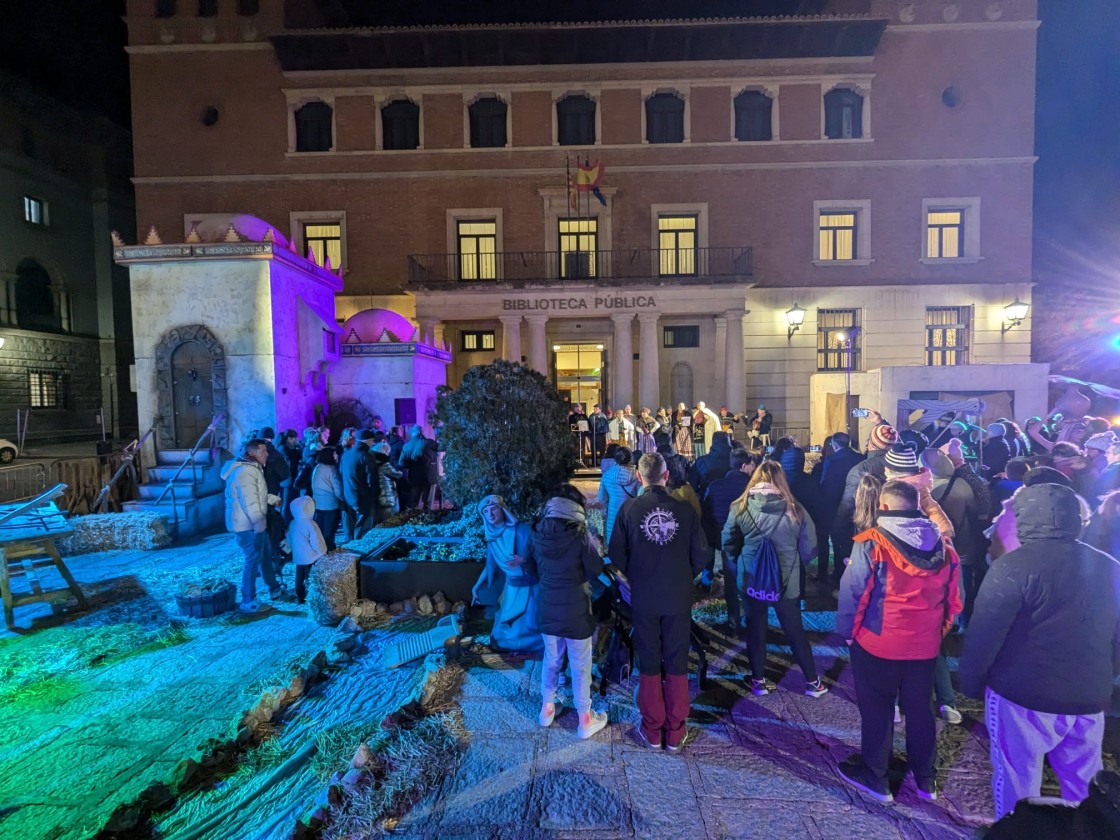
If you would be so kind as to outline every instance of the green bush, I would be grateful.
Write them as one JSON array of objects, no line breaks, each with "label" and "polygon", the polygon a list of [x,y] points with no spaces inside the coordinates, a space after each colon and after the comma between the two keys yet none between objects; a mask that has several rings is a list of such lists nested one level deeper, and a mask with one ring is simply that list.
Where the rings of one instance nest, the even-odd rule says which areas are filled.
[{"label": "green bush", "polygon": [[458,389],[442,388],[437,403],[437,413],[443,424],[440,434],[441,445],[445,449],[442,487],[445,494],[459,505],[471,504],[490,494],[502,495],[516,514],[527,517],[539,507],[547,490],[569,479],[577,462],[567,419],[570,407],[544,376],[521,365],[502,360],[469,369]]}]

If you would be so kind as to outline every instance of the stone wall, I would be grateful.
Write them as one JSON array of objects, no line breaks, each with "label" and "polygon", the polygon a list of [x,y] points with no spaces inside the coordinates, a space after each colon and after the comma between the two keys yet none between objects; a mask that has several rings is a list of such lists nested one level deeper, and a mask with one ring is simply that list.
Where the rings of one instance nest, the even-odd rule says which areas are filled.
[{"label": "stone wall", "polygon": [[5,329],[5,343],[0,353],[3,363],[0,367],[0,437],[16,438],[16,410],[29,408],[30,402],[29,371],[61,372],[65,376],[65,391],[60,408],[33,408],[26,441],[37,443],[48,441],[94,439],[100,435],[95,417],[102,404],[102,384],[100,372],[100,349],[98,339]]}]

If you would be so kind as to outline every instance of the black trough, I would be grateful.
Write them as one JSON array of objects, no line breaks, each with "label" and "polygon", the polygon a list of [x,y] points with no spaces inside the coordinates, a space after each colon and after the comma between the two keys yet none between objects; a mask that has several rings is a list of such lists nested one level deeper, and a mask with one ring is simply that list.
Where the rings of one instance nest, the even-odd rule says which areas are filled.
[{"label": "black trough", "polygon": [[419,543],[461,544],[465,539],[458,537],[437,537],[409,536],[394,538],[363,555],[358,562],[360,598],[385,603],[400,601],[440,591],[452,602],[460,601],[471,602],[472,588],[484,569],[485,561],[411,561],[406,558]]}]

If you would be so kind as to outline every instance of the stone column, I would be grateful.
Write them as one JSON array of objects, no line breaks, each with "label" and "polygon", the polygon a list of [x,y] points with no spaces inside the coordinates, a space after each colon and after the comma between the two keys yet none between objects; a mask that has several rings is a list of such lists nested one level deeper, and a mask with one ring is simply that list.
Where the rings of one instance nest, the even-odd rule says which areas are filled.
[{"label": "stone column", "polygon": [[632,313],[620,313],[610,315],[613,323],[614,349],[613,382],[611,408],[622,408],[634,400],[633,385],[633,370]]},{"label": "stone column", "polygon": [[17,322],[15,302],[16,286],[18,275],[0,273],[0,324],[14,326]]},{"label": "stone column", "polygon": [[726,373],[726,402],[731,412],[742,412],[746,409],[743,326],[744,310],[730,310],[725,313],[727,320],[727,334],[725,343],[726,353],[725,369]]},{"label": "stone column", "polygon": [[640,313],[638,317],[639,325],[639,405],[650,407],[651,411],[656,412],[660,397],[659,393],[660,387],[658,319],[658,313]]},{"label": "stone column", "polygon": [[442,349],[443,325],[440,319],[432,317],[420,317],[418,320],[420,331],[420,341]]},{"label": "stone column", "polygon": [[502,355],[506,360],[516,363],[520,363],[522,354],[521,349],[521,322],[522,318],[519,314],[512,316],[500,316],[499,320],[502,325]]},{"label": "stone column", "polygon": [[548,377],[548,347],[546,337],[546,327],[549,316],[541,315],[525,316],[529,326],[529,366]]},{"label": "stone column", "polygon": [[[715,328],[713,393],[708,396],[711,404],[727,404],[730,410],[734,412],[742,411],[741,407],[731,406],[728,401],[725,387],[726,383],[726,358],[727,318],[721,315],[714,317]],[[719,393],[720,387],[725,389],[723,393]]]}]

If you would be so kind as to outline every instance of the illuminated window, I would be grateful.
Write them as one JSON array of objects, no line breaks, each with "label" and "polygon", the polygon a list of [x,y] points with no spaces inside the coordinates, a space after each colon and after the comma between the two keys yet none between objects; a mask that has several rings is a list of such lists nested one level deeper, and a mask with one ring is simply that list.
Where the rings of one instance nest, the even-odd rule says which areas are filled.
[{"label": "illuminated window", "polygon": [[383,136],[383,148],[387,150],[409,150],[418,149],[420,144],[419,128],[420,106],[410,100],[402,99],[390,102],[381,109]]},{"label": "illuminated window", "polygon": [[333,144],[333,109],[321,100],[305,104],[295,111],[295,152],[322,152],[331,151]]},{"label": "illuminated window", "polygon": [[559,219],[559,230],[560,271],[563,278],[590,278],[596,276],[598,238],[597,219],[593,218],[583,219]]},{"label": "illuminated window", "polygon": [[818,259],[822,261],[832,261],[855,260],[857,256],[857,212],[820,212],[819,217],[819,252]]},{"label": "illuminated window", "polygon": [[698,217],[694,215],[664,215],[658,217],[659,257],[659,272],[661,276],[688,276],[697,274],[696,259]]},{"label": "illuminated window", "polygon": [[556,105],[558,145],[594,145],[596,138],[595,123],[596,103],[587,95],[569,95],[558,101]]},{"label": "illuminated window", "polygon": [[843,371],[848,369],[849,361],[849,341],[851,354],[850,363],[852,371],[860,369],[861,342],[860,309],[818,309],[817,339],[818,371]]},{"label": "illuminated window", "polygon": [[863,137],[862,119],[864,99],[860,94],[848,88],[837,88],[824,95],[825,127],[825,136],[829,139],[851,139]]},{"label": "illuminated window", "polygon": [[772,116],[773,100],[762,91],[744,91],[736,97],[734,102],[735,124],[735,139],[741,141],[768,141],[772,139]]},{"label": "illuminated window", "polygon": [[646,139],[648,143],[682,143],[684,139],[684,117],[685,103],[679,96],[670,92],[652,94],[645,102],[646,126]]},{"label": "illuminated window", "polygon": [[495,331],[491,330],[486,330],[482,331],[469,331],[461,333],[461,350],[465,352],[494,351],[496,346],[495,341]]},{"label": "illuminated window", "polygon": [[926,257],[932,259],[956,259],[964,256],[964,210],[930,209],[926,213],[927,247]]},{"label": "illuminated window", "polygon": [[23,196],[23,214],[25,222],[33,225],[46,227],[48,224],[47,204],[42,200],[29,196]]},{"label": "illuminated window", "polygon": [[971,313],[971,307],[926,307],[926,364],[933,366],[947,366],[967,364]]},{"label": "illuminated window", "polygon": [[493,280],[497,278],[497,220],[457,220],[457,237],[459,260],[459,279],[464,281],[475,280]]},{"label": "illuminated window", "polygon": [[468,109],[470,132],[470,145],[475,148],[490,147],[505,147],[507,143],[507,104],[495,97],[486,97],[478,100],[470,105]]},{"label": "illuminated window", "polygon": [[700,347],[699,326],[667,326],[663,328],[663,347],[668,348],[696,348]]},{"label": "illuminated window", "polygon": [[342,261],[342,228],[340,223],[305,223],[303,227],[304,246],[313,253],[316,264],[325,266],[325,259],[329,257],[331,269],[337,269]]},{"label": "illuminated window", "polygon": [[33,408],[60,408],[65,406],[65,384],[64,375],[58,372],[38,371],[29,371],[29,405]]}]

